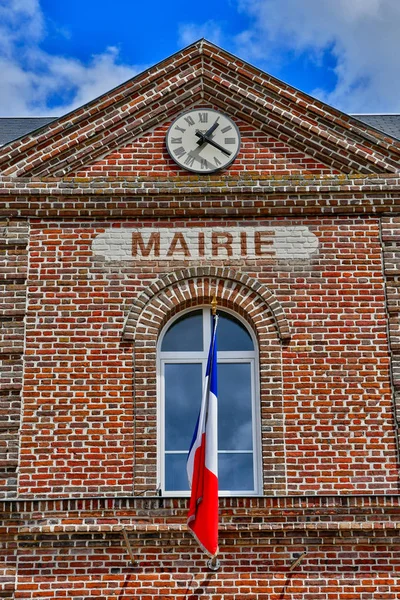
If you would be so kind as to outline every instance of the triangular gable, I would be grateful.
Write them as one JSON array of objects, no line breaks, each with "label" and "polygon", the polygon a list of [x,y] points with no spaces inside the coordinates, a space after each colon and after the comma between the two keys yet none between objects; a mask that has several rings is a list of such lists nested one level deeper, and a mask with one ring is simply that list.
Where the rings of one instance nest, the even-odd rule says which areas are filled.
[{"label": "triangular gable", "polygon": [[215,105],[232,117],[242,120],[337,171],[344,173],[369,173],[398,172],[400,161],[400,142],[376,131],[357,120],[287,85],[204,40],[200,40],[99,98],[63,117],[37,132],[4,146],[0,152],[0,174],[19,177],[48,176],[62,177],[71,174],[131,141],[197,103]]}]

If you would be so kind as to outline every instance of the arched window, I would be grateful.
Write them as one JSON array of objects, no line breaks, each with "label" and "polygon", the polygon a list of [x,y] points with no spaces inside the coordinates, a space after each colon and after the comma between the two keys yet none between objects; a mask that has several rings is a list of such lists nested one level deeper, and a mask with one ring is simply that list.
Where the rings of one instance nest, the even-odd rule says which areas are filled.
[{"label": "arched window", "polygon": [[[260,438],[257,346],[255,336],[244,322],[230,312],[218,310],[219,320],[217,332],[218,340],[218,453],[219,487],[221,495],[255,495],[261,492]],[[211,332],[211,312],[209,308],[201,308],[180,314],[167,324],[160,337],[158,351],[159,395],[159,474],[162,492],[167,495],[184,495],[190,493],[186,472],[186,460],[200,406]]]}]

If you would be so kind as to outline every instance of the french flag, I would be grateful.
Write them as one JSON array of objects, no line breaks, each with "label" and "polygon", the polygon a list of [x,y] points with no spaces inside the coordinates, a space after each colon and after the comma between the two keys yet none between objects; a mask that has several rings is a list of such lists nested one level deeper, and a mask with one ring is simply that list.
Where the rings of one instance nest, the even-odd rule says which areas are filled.
[{"label": "french flag", "polygon": [[210,557],[214,557],[218,552],[218,458],[217,395],[217,354],[216,333],[218,316],[214,314],[211,341],[209,352],[201,406],[187,460],[187,470],[191,493],[187,525],[202,548]]}]

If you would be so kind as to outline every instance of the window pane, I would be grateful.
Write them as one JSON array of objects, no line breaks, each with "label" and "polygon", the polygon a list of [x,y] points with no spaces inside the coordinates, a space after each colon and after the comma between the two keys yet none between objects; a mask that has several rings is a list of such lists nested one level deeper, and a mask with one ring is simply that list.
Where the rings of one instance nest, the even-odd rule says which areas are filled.
[{"label": "window pane", "polygon": [[200,408],[202,393],[202,367],[201,363],[188,364],[189,363],[167,363],[165,366],[165,450],[181,450],[188,451],[191,442],[196,421]]},{"label": "window pane", "polygon": [[[219,481],[219,489],[229,491],[253,491],[254,487],[253,472],[253,454],[247,454],[236,453],[222,454],[220,453],[218,459]],[[187,455],[186,454],[166,454],[165,459],[165,487],[166,491],[188,491],[189,487],[186,468]]]},{"label": "window pane", "polygon": [[187,454],[167,454],[165,457],[165,487],[166,491],[185,491],[189,490],[189,486],[186,468]]},{"label": "window pane", "polygon": [[252,408],[251,385],[251,363],[219,363],[218,368],[218,443],[220,450],[252,450],[253,446],[252,437]]},{"label": "window pane", "polygon": [[161,351],[166,352],[203,351],[203,327],[202,310],[197,310],[186,314],[181,317],[174,322],[165,334],[162,342]]},{"label": "window pane", "polygon": [[250,491],[254,490],[253,470],[253,454],[228,453],[230,454],[219,454],[218,466],[219,472],[219,490],[242,491]]},{"label": "window pane", "polygon": [[247,330],[242,323],[228,313],[223,312],[219,312],[218,329],[217,328],[218,336],[218,351],[254,351],[254,346],[251,337]]}]

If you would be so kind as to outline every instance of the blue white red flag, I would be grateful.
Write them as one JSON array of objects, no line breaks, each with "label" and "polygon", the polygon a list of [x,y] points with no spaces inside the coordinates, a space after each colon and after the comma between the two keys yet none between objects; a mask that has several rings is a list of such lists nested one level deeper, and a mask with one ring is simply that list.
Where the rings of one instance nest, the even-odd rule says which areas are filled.
[{"label": "blue white red flag", "polygon": [[214,557],[218,552],[218,437],[217,414],[217,355],[216,332],[218,316],[214,315],[213,320],[213,325],[201,406],[187,460],[187,471],[191,490],[191,494],[187,524],[192,533],[202,548],[210,557]]}]

